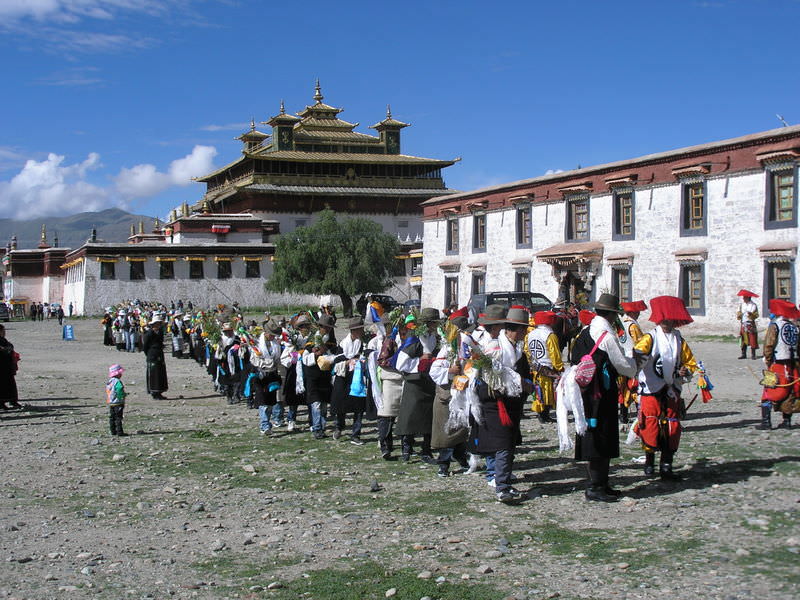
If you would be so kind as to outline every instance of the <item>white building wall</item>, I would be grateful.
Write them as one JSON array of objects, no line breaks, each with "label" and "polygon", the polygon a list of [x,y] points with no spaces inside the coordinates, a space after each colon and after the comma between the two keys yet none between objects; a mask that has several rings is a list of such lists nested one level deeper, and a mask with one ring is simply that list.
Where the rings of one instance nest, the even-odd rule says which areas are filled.
[{"label": "white building wall", "polygon": [[73,302],[76,315],[100,315],[106,307],[114,305],[121,301],[137,299],[163,302],[167,304],[172,300],[190,301],[199,308],[231,303],[237,300],[241,306],[272,306],[306,304],[316,304],[319,297],[306,295],[266,293],[263,285],[272,272],[272,264],[267,256],[261,262],[261,278],[245,278],[245,261],[237,257],[231,261],[232,276],[228,279],[218,279],[217,274],[217,263],[210,257],[204,261],[204,279],[189,279],[189,261],[177,260],[174,264],[175,279],[160,279],[160,265],[153,259],[145,260],[145,280],[130,280],[130,263],[120,259],[115,265],[115,280],[100,280],[100,263],[91,257],[82,263],[85,267],[84,278],[65,284],[64,305]]},{"label": "white building wall", "polygon": [[[735,314],[739,301],[735,293],[743,287],[763,295],[766,263],[758,248],[766,244],[784,242],[798,245],[800,238],[798,227],[766,230],[763,225],[767,173],[760,170],[706,178],[707,236],[680,236],[682,190],[680,182],[654,186],[635,186],[635,240],[612,241],[612,193],[590,196],[590,240],[603,243],[603,261],[595,282],[595,294],[612,289],[612,270],[606,259],[609,255],[633,253],[631,272],[633,298],[646,300],[659,295],[679,295],[680,264],[673,253],[690,248],[704,249],[708,254],[704,263],[705,315],[696,315],[692,331],[728,334],[738,331]],[[445,272],[438,265],[444,261],[459,261],[459,305],[469,301],[471,280],[468,264],[486,260],[486,291],[514,289],[514,272],[510,262],[527,256],[531,257],[531,288],[555,300],[559,289],[549,265],[537,260],[533,255],[549,247],[564,243],[566,208],[563,202],[533,206],[533,240],[531,249],[524,250],[516,248],[516,212],[511,208],[487,213],[487,252],[480,254],[472,253],[472,215],[459,216],[459,252],[451,257],[445,253],[447,223],[442,219],[424,221],[424,249],[422,304],[441,307],[444,301]],[[797,259],[794,264],[795,288],[800,278]],[[766,326],[767,318],[761,318],[760,330]]]},{"label": "white building wall", "polygon": [[[379,223],[385,232],[400,236],[403,241],[408,238],[412,241],[423,234],[422,220],[419,214],[398,214],[348,213],[346,214],[337,214],[337,219],[356,218],[364,218]],[[306,212],[288,213],[262,212],[253,212],[253,214],[263,219],[278,221],[280,233],[286,233],[295,230],[298,226],[311,225],[316,219],[316,213],[310,214]]]}]

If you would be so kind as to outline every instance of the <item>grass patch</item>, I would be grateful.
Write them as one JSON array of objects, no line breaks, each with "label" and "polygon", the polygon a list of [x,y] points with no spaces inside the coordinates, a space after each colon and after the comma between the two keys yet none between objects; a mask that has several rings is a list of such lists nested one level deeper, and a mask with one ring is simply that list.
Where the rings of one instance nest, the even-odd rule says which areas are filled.
[{"label": "grass patch", "polygon": [[311,600],[367,600],[384,598],[386,590],[394,588],[398,591],[394,597],[398,600],[418,600],[422,597],[427,596],[441,600],[498,600],[506,596],[507,592],[499,591],[496,586],[478,582],[451,581],[449,575],[446,583],[438,584],[432,579],[417,579],[417,572],[411,569],[389,570],[377,563],[365,561],[345,569],[331,568],[308,572],[306,577],[302,577],[286,583],[285,587],[270,593],[269,598],[284,600],[296,600],[300,598]]},{"label": "grass patch", "polygon": [[191,564],[190,567],[201,574],[206,574],[232,582],[239,583],[241,579],[247,579],[251,581],[261,581],[271,572],[281,567],[293,565],[300,562],[301,557],[290,554],[275,555],[270,552],[260,556],[257,562],[252,557],[242,554],[225,551],[217,555]]}]

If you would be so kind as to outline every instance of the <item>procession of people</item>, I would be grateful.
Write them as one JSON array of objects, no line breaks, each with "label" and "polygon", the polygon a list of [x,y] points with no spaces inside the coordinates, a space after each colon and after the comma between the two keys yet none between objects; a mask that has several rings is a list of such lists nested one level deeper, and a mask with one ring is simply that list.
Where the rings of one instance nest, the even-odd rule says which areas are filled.
[{"label": "procession of people", "polygon": [[[309,432],[316,440],[347,438],[353,445],[363,445],[364,420],[375,420],[381,459],[408,461],[414,456],[437,467],[437,477],[485,469],[486,482],[500,503],[518,503],[524,495],[513,487],[515,450],[522,441],[520,423],[528,406],[544,426],[554,421],[561,451],[574,448],[574,458],[587,464],[586,500],[614,503],[622,493],[610,481],[610,461],[620,456],[620,433],[627,433],[627,443],[639,441],[644,452],[644,476],[681,481],[673,465],[687,408],[682,389],[694,376],[703,401],[711,400],[709,377],[679,331],[693,320],[680,297],[660,296],[649,300],[651,328],[642,327],[638,319],[649,303],[642,301],[620,303],[618,297],[604,292],[589,310],[562,303],[551,310],[532,313],[522,306],[488,305],[473,323],[466,308],[452,308],[446,316],[434,308],[386,311],[378,302],[369,302],[362,317],[354,317],[346,323],[347,336],[337,341],[335,312],[329,307],[278,318],[267,313],[260,323],[245,319],[237,303],[198,310],[189,304],[128,301],[107,309],[101,321],[104,344],[125,352],[143,352],[147,394],[164,401],[169,390],[165,344],[174,359],[194,359],[213,387],[229,404],[243,403],[258,412],[253,422],[267,438],[280,426],[290,433]],[[800,408],[798,308],[788,301],[773,298],[763,344],[765,366],[759,430],[771,430],[771,413],[782,413],[780,428],[791,428],[791,415]],[[14,377],[19,359],[0,324],[0,385],[2,409],[20,407]],[[758,349],[756,295],[743,289],[737,314],[742,352]],[[108,396],[111,435],[124,435],[121,422],[125,395],[121,382],[123,368],[116,363],[109,369]],[[298,421],[298,407],[307,406],[306,428]]]}]

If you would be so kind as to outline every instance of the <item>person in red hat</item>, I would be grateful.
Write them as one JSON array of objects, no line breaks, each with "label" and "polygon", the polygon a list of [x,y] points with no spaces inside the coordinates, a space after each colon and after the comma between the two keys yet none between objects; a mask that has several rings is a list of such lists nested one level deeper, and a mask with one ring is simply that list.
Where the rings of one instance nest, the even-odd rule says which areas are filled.
[{"label": "person in red hat", "polygon": [[[627,356],[633,356],[633,348],[635,344],[643,335],[638,319],[642,311],[647,310],[647,305],[643,300],[631,302],[624,302],[619,305],[624,311],[620,319],[622,327],[619,333],[620,342]],[[634,377],[621,377],[619,383],[620,422],[625,426],[629,421],[630,406],[638,404],[638,379]]]},{"label": "person in red hat", "polygon": [[740,340],[741,354],[739,359],[745,359],[748,346],[751,351],[751,358],[756,360],[756,350],[759,348],[756,324],[756,320],[759,316],[758,306],[751,300],[759,295],[742,288],[737,294],[742,300],[735,317],[740,321]]},{"label": "person in red hat", "polygon": [[800,375],[797,364],[800,356],[800,331],[793,320],[800,318],[800,313],[792,302],[780,299],[770,299],[769,310],[775,317],[766,329],[764,343],[764,361],[769,371],[776,373],[778,386],[764,387],[761,402],[761,423],[755,428],[761,430],[771,430],[771,411],[782,412],[784,421],[776,427],[790,429],[791,423],[793,401],[800,396]]},{"label": "person in red hat", "polygon": [[525,345],[528,352],[535,390],[532,410],[537,413],[541,423],[555,422],[549,412],[556,407],[556,399],[554,391],[556,382],[562,373],[564,369],[558,337],[552,329],[558,318],[553,311],[539,311],[534,314],[535,328],[526,336]]},{"label": "person in red hat", "polygon": [[690,378],[690,374],[700,370],[693,353],[677,328],[693,322],[682,299],[671,296],[659,296],[650,301],[651,313],[650,320],[657,325],[651,332],[642,336],[634,346],[634,354],[640,367],[638,378],[640,403],[637,422],[633,429],[641,439],[646,455],[645,476],[655,475],[655,451],[661,451],[659,472],[661,479],[676,481],[682,478],[673,472],[672,461],[680,443],[682,402],[681,397],[682,386]]}]

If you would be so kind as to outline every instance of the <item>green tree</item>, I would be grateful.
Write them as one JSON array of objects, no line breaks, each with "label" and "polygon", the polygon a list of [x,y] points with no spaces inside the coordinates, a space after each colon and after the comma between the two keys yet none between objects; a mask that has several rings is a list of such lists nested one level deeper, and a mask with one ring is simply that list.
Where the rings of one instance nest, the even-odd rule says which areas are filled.
[{"label": "green tree", "polygon": [[333,210],[325,209],[319,213],[317,221],[312,225],[279,236],[276,244],[274,273],[264,286],[266,290],[276,292],[290,292],[308,294],[334,294],[340,296],[345,316],[352,316],[352,297],[369,292],[381,292],[391,285],[392,272],[399,249],[398,241],[393,235],[385,233],[379,224],[364,218],[349,218],[338,221]]}]

